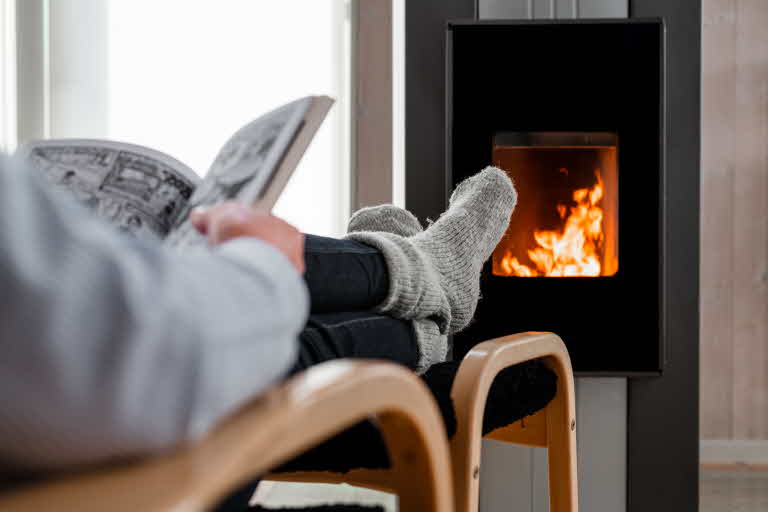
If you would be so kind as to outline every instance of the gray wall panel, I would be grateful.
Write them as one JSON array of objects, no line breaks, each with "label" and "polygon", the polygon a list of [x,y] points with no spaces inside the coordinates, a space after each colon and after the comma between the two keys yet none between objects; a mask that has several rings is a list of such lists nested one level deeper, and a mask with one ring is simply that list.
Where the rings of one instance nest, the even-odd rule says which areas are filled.
[{"label": "gray wall panel", "polygon": [[528,0],[479,0],[478,8],[479,18],[527,19],[531,18],[530,5]]},{"label": "gray wall panel", "polygon": [[533,12],[533,18],[538,19],[548,19],[554,17],[555,4],[554,0],[533,0],[532,4]]},{"label": "gray wall panel", "polygon": [[438,2],[416,1],[412,0],[405,2],[405,147],[405,206],[422,220],[429,218],[435,219],[446,209],[445,136],[445,24],[448,19],[470,19],[476,16],[476,0],[442,0]]},{"label": "gray wall panel", "polygon": [[556,0],[555,7],[555,18],[576,18],[578,9],[578,0]]},{"label": "gray wall panel", "polygon": [[629,0],[479,0],[479,18],[517,19],[548,18],[624,18],[628,16],[629,8]]},{"label": "gray wall panel", "polygon": [[480,482],[480,512],[505,512],[511,510],[522,512],[530,512],[532,508],[532,466],[533,448],[508,444],[490,440],[484,440],[482,444]]},{"label": "gray wall panel", "polygon": [[626,482],[627,468],[626,450],[627,428],[627,378],[580,378],[576,380],[578,436],[578,469],[580,481],[580,511],[623,511],[626,506]]},{"label": "gray wall panel", "polygon": [[532,495],[532,512],[549,512],[548,480],[548,460],[547,462],[548,453],[547,449],[541,448],[531,448],[532,454],[532,483],[531,487]]},{"label": "gray wall panel", "polygon": [[624,18],[628,17],[629,7],[629,0],[579,0],[578,5],[578,13],[577,17],[582,18]]}]

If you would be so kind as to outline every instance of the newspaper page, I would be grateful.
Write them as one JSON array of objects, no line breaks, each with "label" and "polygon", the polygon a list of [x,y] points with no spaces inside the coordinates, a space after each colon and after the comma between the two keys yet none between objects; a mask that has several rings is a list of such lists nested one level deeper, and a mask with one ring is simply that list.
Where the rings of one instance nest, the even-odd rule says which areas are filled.
[{"label": "newspaper page", "polygon": [[193,194],[199,179],[191,169],[167,155],[144,147],[109,141],[77,139],[37,141],[20,148],[20,155],[35,167],[39,168],[53,185],[67,190],[81,203],[115,226],[121,231],[141,239],[156,240],[165,238]]},{"label": "newspaper page", "polygon": [[247,204],[252,204],[258,200],[302,124],[305,116],[312,102],[312,98],[308,97],[288,104],[271,112],[244,126],[227,141],[218,154],[204,179],[199,185],[187,205],[186,210],[179,216],[177,225],[165,240],[169,246],[185,246],[205,243],[205,238],[198,233],[188,220],[188,213],[192,208],[212,205],[226,200],[235,199]]}]

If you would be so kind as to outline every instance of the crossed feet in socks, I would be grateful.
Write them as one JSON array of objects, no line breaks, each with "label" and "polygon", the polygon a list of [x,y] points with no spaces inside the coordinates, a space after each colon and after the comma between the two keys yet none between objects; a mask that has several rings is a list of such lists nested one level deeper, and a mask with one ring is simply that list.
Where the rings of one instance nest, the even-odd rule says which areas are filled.
[{"label": "crossed feet in socks", "polygon": [[505,232],[517,199],[516,192],[507,174],[497,168],[489,167],[460,183],[450,198],[448,210],[424,231],[419,221],[409,212],[389,204],[360,210],[350,218],[347,237],[378,248],[386,259],[390,275],[390,292],[378,310],[398,318],[413,320],[420,351],[419,372],[425,371],[431,364],[444,360],[447,354],[447,335],[460,331],[472,320],[479,297],[480,271]]}]

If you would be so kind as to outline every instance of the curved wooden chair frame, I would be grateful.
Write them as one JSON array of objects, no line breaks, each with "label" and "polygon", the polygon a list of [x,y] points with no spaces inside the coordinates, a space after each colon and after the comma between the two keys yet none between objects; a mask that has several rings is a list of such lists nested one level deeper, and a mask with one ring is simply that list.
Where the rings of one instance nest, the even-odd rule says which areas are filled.
[{"label": "curved wooden chair frame", "polygon": [[[515,364],[540,358],[558,376],[556,397],[545,408],[531,416],[506,427],[494,430],[485,438],[509,443],[548,448],[548,465],[550,512],[578,512],[575,404],[574,381],[569,355],[563,341],[556,334],[530,332],[502,337],[478,344],[463,359],[452,388],[452,397],[457,418],[457,431],[450,444],[456,512],[477,512],[479,504],[479,484],[483,415],[491,384],[500,371]],[[385,470],[354,470],[344,474],[328,472],[302,472],[269,474],[266,479],[278,481],[342,483],[379,490],[394,492],[398,481],[397,469]]]},{"label": "curved wooden chair frame", "polygon": [[0,496],[0,511],[15,512],[48,510],[67,511],[203,511],[215,506],[224,496],[269,470],[364,419],[375,417],[387,444],[393,465],[386,486],[399,495],[400,510],[411,512],[452,512],[454,507],[448,445],[439,411],[426,386],[408,370],[393,364],[339,360],[314,367],[278,386],[249,405],[206,438],[173,453],[146,461],[124,464],[3,492]]}]

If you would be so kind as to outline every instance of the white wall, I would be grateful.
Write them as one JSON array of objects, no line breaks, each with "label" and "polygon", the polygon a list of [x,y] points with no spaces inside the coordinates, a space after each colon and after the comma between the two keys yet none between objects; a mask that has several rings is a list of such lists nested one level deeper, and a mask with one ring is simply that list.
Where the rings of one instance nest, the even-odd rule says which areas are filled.
[{"label": "white wall", "polygon": [[54,138],[61,137],[80,137],[97,138],[104,137],[108,130],[109,99],[108,38],[108,3],[101,0],[56,0],[48,2],[49,32],[48,50],[50,99],[49,136]]}]

